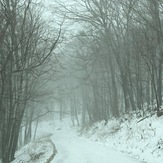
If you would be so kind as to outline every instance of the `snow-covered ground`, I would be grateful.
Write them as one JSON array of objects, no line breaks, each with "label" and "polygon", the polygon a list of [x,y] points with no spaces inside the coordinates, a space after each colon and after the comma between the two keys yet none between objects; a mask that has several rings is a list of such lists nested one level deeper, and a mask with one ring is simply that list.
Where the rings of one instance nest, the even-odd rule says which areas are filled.
[{"label": "snow-covered ground", "polygon": [[47,137],[39,139],[38,139],[26,145],[17,152],[16,153],[16,159],[11,163],[26,163],[24,162],[33,163],[48,163],[50,159],[51,161],[56,153],[55,147],[54,147],[52,141]]},{"label": "snow-covered ground", "polygon": [[92,141],[86,138],[82,138],[77,135],[74,131],[74,129],[72,129],[65,124],[62,124],[62,127],[59,127],[51,138],[53,142],[54,142],[57,149],[57,154],[55,158],[53,159],[52,163],[136,163],[140,162],[132,158],[130,158],[126,156],[121,153],[114,150],[109,147],[104,145],[105,144],[100,144],[97,142]]},{"label": "snow-covered ground", "polygon": [[105,144],[101,144],[100,142],[96,142],[89,139],[88,138],[79,136],[79,132],[80,127],[72,127],[72,124],[70,118],[66,118],[61,122],[59,121],[56,117],[54,122],[44,122],[39,125],[38,132],[40,136],[44,136],[48,134],[52,134],[51,139],[54,143],[58,152],[51,163],[109,163],[137,163],[141,162],[136,159],[128,156],[129,155],[123,154],[111,148]]},{"label": "snow-covered ground", "polygon": [[82,136],[86,137],[92,140],[108,146],[112,148],[127,154],[127,153],[132,156],[146,163],[162,163],[163,161],[163,126],[162,128],[163,121],[163,117],[159,117],[153,116],[145,119],[139,122],[138,118],[133,118],[129,117],[128,120],[122,122],[114,120],[110,120],[105,126],[105,122],[100,122],[93,125],[93,126],[82,131]]},{"label": "snow-covered ground", "polygon": [[[163,137],[162,139],[163,131],[162,127],[163,121],[163,117],[158,118],[154,116],[137,123],[137,119],[130,119],[121,123],[115,120],[110,120],[106,126],[104,122],[99,122],[88,128],[83,131],[80,130],[80,127],[72,127],[70,118],[65,118],[61,123],[58,117],[53,121],[47,121],[39,123],[37,137],[38,139],[42,139],[42,137],[46,137],[50,135],[51,140],[56,145],[57,152],[51,163],[138,163],[142,162],[147,163],[162,163],[163,159]],[[30,153],[29,151],[32,149],[34,153],[41,153],[44,145],[44,152],[48,150],[45,146],[46,143],[40,143],[41,145],[36,145],[32,148],[28,145],[21,149],[17,154],[18,157],[17,160],[20,160],[25,157],[28,159],[29,155],[27,157],[26,153]],[[42,158],[47,158],[49,157],[46,153]],[[43,163],[42,159],[41,161],[37,160],[38,163]],[[49,151],[52,151],[51,147],[49,146]]]}]

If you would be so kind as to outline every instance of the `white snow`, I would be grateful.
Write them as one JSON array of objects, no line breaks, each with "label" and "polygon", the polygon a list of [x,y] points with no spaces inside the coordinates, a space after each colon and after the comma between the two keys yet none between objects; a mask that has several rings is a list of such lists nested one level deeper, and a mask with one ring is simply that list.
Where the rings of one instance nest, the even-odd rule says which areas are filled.
[{"label": "white snow", "polygon": [[136,163],[140,162],[135,159],[121,153],[115,150],[114,150],[106,144],[101,144],[98,142],[96,142],[84,137],[80,137],[79,134],[78,129],[79,131],[80,127],[72,127],[71,120],[70,122],[70,117],[66,118],[64,118],[62,122],[58,119],[60,118],[55,117],[55,121],[49,122],[41,122],[38,129],[38,133],[39,137],[49,135],[47,134],[52,134],[51,139],[55,145],[57,150],[57,154],[56,155],[51,163]]},{"label": "white snow", "polygon": [[35,163],[33,162],[38,163],[46,163],[49,158],[53,157],[53,154],[56,153],[55,149],[52,143],[48,137],[46,137],[44,138],[38,139],[26,145],[22,148],[16,153],[16,158],[12,163],[24,162]]},{"label": "white snow", "polygon": [[[39,123],[37,137],[39,139],[51,135],[50,137],[52,141],[56,147],[57,153],[51,163],[141,163],[139,162],[148,163],[162,163],[163,159],[163,137],[162,139],[163,132],[162,127],[163,121],[163,117],[158,118],[155,116],[146,119],[138,123],[137,124],[137,119],[130,119],[121,123],[115,119],[111,120],[105,125],[104,121],[97,123],[81,132],[80,132],[80,127],[73,127],[70,118],[66,118],[61,122],[56,116],[54,121],[46,121]],[[16,154],[19,156],[16,163],[23,158],[27,158],[28,161],[29,155],[28,158],[26,154],[32,148],[27,145]],[[36,145],[32,153],[40,153],[45,145],[47,143],[39,143],[43,145]],[[44,158],[46,158],[45,160],[50,156],[45,152]],[[43,161],[38,160],[37,163],[43,163]],[[50,146],[47,150],[51,151]]]},{"label": "white snow", "polygon": [[82,138],[81,138],[74,133],[73,130],[67,128],[63,126],[60,130],[57,130],[51,138],[55,144],[55,145],[57,149],[57,154],[52,163],[136,163],[140,162],[131,158],[129,158],[121,153],[114,150],[104,145],[99,144],[98,142],[94,142],[90,140]]},{"label": "white snow", "polygon": [[127,153],[140,160],[147,163],[162,163],[163,161],[163,131],[162,127],[163,121],[163,117],[157,118],[159,117],[154,116],[150,117],[149,117],[138,123],[137,124],[138,119],[136,118],[130,118],[122,123],[119,121],[114,120],[110,120],[106,126],[105,126],[104,122],[100,122],[95,124],[91,127],[88,129],[84,131],[82,136],[86,137],[94,141],[97,141],[102,144],[105,144],[110,147],[117,150],[127,154]]}]

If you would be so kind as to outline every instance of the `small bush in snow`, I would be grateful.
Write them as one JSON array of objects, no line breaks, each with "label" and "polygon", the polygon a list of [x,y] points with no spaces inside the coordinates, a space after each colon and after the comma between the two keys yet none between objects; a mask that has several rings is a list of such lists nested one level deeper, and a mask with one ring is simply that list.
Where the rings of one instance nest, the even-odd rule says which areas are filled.
[{"label": "small bush in snow", "polygon": [[29,154],[32,161],[35,161],[39,159],[44,153],[45,152],[42,152],[38,153],[33,153]]},{"label": "small bush in snow", "polygon": [[162,149],[163,151],[163,139],[160,139],[157,143],[157,145],[158,149]]}]

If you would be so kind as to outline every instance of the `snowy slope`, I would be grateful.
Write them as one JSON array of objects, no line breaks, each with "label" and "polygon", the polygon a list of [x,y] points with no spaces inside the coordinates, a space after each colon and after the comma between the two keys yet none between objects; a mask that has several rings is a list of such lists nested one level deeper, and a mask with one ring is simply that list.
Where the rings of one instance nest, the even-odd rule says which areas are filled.
[{"label": "snowy slope", "polygon": [[110,120],[106,126],[104,122],[100,122],[95,124],[91,127],[84,131],[82,131],[83,136],[88,138],[94,141],[98,141],[99,143],[104,144],[120,151],[124,153],[128,153],[130,155],[147,163],[162,163],[163,161],[163,126],[162,128],[163,121],[163,117],[157,118],[159,117],[154,116],[147,118],[137,124],[138,120],[137,118],[129,118],[129,120],[122,122],[114,120]]},{"label": "snowy slope", "polygon": [[46,137],[44,138],[38,139],[26,145],[17,152],[16,153],[16,158],[12,163],[26,162],[31,163],[48,163],[49,160],[53,159],[54,155],[56,154],[56,150],[52,143],[48,137]]}]

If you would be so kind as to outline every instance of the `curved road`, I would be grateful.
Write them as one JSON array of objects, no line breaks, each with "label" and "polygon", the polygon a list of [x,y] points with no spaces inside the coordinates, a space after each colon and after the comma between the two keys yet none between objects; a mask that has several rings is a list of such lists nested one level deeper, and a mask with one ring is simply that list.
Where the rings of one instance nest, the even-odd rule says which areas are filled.
[{"label": "curved road", "polygon": [[66,131],[62,129],[63,130],[57,130],[56,132],[51,138],[55,145],[57,150],[57,155],[56,155],[51,163],[140,163],[140,162],[133,159],[125,156],[118,152],[111,149],[110,148],[103,145],[98,144],[97,142],[93,142],[87,139],[83,139],[77,136],[69,131]]}]

